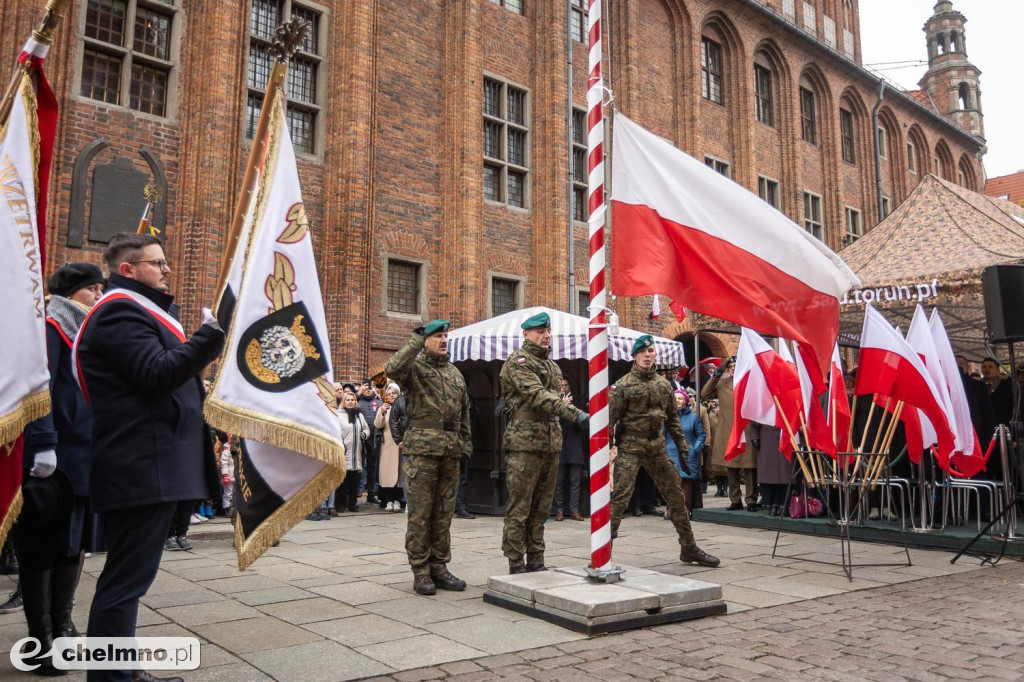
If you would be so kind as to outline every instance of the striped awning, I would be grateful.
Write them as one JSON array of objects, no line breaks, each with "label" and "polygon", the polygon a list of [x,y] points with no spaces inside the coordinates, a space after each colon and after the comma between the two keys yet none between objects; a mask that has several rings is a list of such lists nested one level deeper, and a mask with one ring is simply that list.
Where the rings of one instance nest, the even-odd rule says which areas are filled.
[{"label": "striped awning", "polygon": [[[548,313],[551,319],[551,360],[587,360],[588,319],[544,307],[533,307],[515,311],[454,330],[448,334],[448,350],[452,362],[472,360],[505,361],[513,351],[521,347],[524,339],[520,325],[528,318],[542,312]],[[631,361],[630,351],[634,342],[643,332],[620,327],[618,334],[609,336],[609,361]],[[658,366],[686,366],[683,346],[680,342],[655,336]]]}]

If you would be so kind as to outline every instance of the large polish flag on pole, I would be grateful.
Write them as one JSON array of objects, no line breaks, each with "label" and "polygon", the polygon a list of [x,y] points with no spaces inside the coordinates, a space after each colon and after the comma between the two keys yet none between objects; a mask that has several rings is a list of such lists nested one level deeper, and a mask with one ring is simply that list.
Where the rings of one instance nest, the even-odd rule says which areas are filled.
[{"label": "large polish flag on pole", "polygon": [[849,288],[860,284],[856,276],[835,253],[781,213],[733,181],[720,175],[618,112],[614,118],[611,197],[613,233],[612,266],[612,292],[620,296],[664,294],[692,310],[738,324],[770,336],[797,340],[811,349],[822,374],[838,335],[839,301]]},{"label": "large polish flag on pole", "polygon": [[[861,337],[860,361],[857,372],[854,394],[858,395],[873,394],[890,397],[905,404],[903,422],[911,428],[922,414],[934,429],[940,465],[946,466],[941,454],[952,452],[955,440],[947,418],[943,402],[936,387],[919,355],[873,306],[867,303]],[[920,462],[924,448],[930,444],[914,438],[908,433],[908,452],[913,462]]]},{"label": "large polish flag on pole", "polygon": [[828,426],[818,398],[827,390],[816,365],[808,365],[806,349],[796,342],[796,354],[791,353],[785,339],[779,339],[779,354],[788,364],[792,365],[799,379],[801,406],[807,433],[809,447],[820,450],[833,457],[836,457],[836,446],[829,432]]},{"label": "large polish flag on pole", "polygon": [[[930,379],[935,386],[937,400],[947,418],[949,428],[953,435],[953,444],[949,451],[936,453],[941,462],[948,462],[954,450],[960,447],[961,439],[956,421],[952,418],[953,410],[948,392],[945,388],[945,380],[927,316],[922,306],[918,303],[906,336],[907,343],[915,350],[922,361]],[[927,417],[919,411],[922,435],[922,447],[937,441],[935,428]]]},{"label": "large polish flag on pole", "polygon": [[833,349],[830,363],[829,374],[827,406],[827,422],[838,452],[852,452],[851,419],[851,409],[845,386],[842,362],[838,344]]}]

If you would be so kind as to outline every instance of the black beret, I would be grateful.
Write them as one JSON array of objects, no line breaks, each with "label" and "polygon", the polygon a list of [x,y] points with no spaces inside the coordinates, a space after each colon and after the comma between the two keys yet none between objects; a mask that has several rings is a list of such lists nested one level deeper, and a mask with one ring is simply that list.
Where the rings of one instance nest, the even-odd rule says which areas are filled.
[{"label": "black beret", "polygon": [[94,265],[86,263],[72,263],[64,266],[57,270],[50,278],[48,282],[48,289],[51,294],[66,297],[87,286],[98,283],[105,284],[105,280],[100,269]]}]

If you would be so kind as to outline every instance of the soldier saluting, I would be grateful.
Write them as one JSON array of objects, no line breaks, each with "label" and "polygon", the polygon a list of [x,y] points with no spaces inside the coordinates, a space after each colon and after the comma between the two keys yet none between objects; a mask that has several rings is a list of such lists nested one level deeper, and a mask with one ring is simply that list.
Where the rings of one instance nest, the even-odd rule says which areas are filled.
[{"label": "soldier saluting", "polygon": [[656,353],[652,335],[642,335],[632,346],[633,366],[628,374],[610,388],[610,424],[614,427],[617,446],[612,448],[612,456],[615,462],[614,487],[611,502],[612,538],[616,537],[621,518],[632,494],[638,469],[642,465],[651,476],[659,492],[673,511],[672,518],[681,546],[680,561],[716,568],[721,560],[706,553],[697,546],[685,508],[680,476],[668,456],[664,432],[666,428],[679,450],[681,464],[685,464],[684,454],[689,450],[684,434],[677,418],[672,386],[665,378],[657,375],[654,370]]},{"label": "soldier saluting", "polygon": [[546,313],[538,313],[522,323],[524,345],[509,356],[500,373],[500,382],[506,408],[511,411],[503,442],[506,455],[506,480],[508,492],[502,545],[503,553],[509,560],[511,574],[546,570],[544,563],[544,524],[549,515],[553,499],[562,435],[558,417],[574,421],[581,426],[589,421],[588,414],[574,407],[560,395],[561,370],[550,357],[550,316]]},{"label": "soldier saluting", "polygon": [[436,588],[458,591],[465,589],[467,583],[451,574],[447,567],[451,559],[450,527],[454,511],[461,455],[472,453],[470,426],[470,406],[467,389],[461,373],[450,363],[447,351],[447,335],[450,321],[438,319],[416,328],[408,342],[386,364],[385,373],[402,387],[406,400],[408,427],[402,442],[408,506],[406,549],[414,575],[414,590],[421,595],[435,595]]}]

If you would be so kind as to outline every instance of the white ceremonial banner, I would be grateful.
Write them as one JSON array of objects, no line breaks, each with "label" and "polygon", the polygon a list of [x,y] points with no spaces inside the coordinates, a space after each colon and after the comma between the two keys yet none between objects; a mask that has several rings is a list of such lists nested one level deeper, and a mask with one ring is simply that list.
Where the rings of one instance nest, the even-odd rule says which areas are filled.
[{"label": "white ceremonial banner", "polygon": [[246,213],[243,231],[227,281],[227,288],[215,313],[227,333],[225,350],[205,411],[210,425],[243,438],[236,479],[236,505],[240,517],[235,529],[240,568],[245,568],[332,492],[344,478],[344,463],[325,314],[310,230],[304,207],[294,153],[285,121],[282,97],[278,94],[271,105],[268,137],[252,201]]}]

